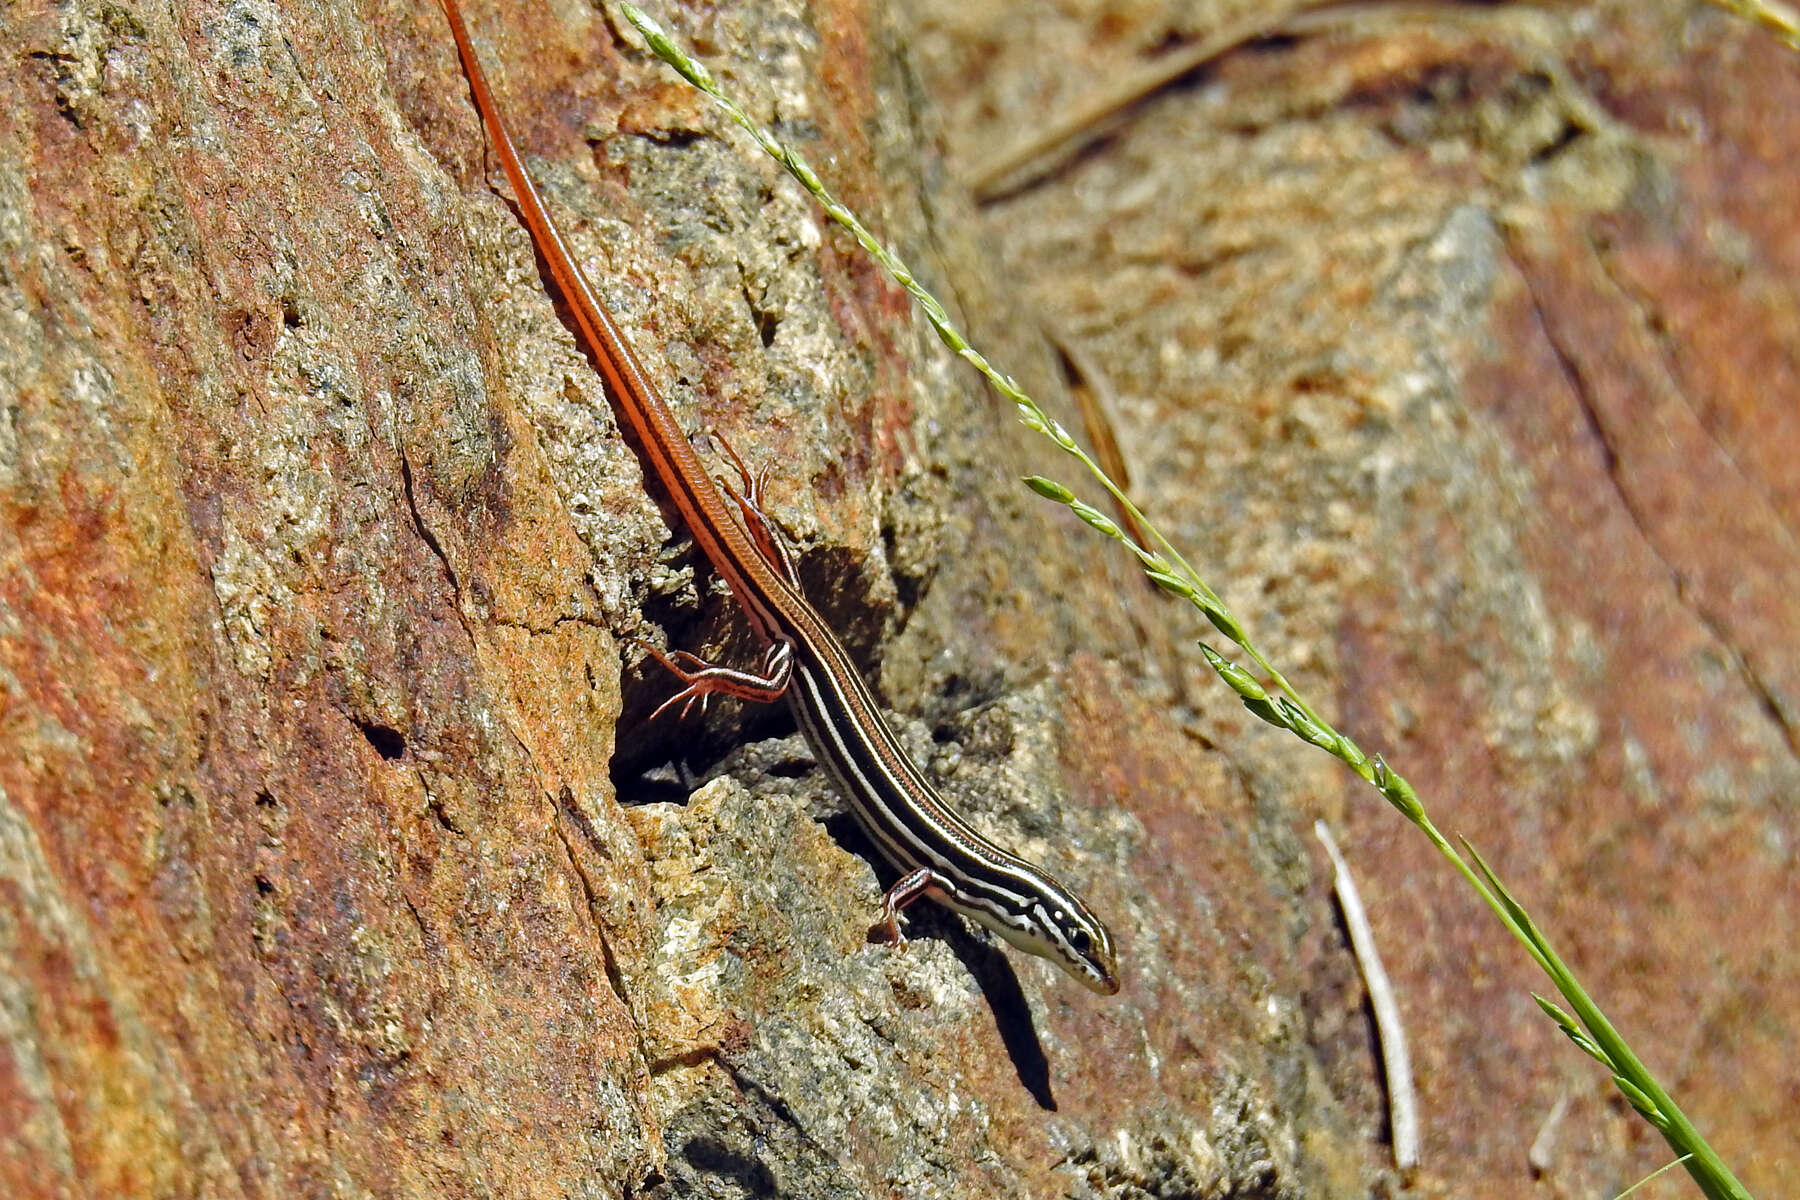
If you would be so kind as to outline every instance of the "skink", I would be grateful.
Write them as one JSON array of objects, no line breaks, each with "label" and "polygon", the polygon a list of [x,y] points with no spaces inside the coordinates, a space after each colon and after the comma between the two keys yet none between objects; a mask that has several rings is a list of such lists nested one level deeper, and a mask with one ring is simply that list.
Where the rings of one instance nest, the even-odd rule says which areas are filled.
[{"label": "skink", "polygon": [[882,917],[889,936],[899,942],[898,911],[920,897],[929,897],[998,934],[1020,950],[1050,959],[1097,993],[1119,991],[1115,946],[1107,928],[1073,892],[1046,872],[990,841],[949,806],[902,749],[841,642],[802,594],[787,546],[760,511],[760,487],[742,470],[744,490],[724,488],[711,477],[611,315],[588,284],[524,168],[472,46],[456,0],[442,0],[475,102],[517,199],[519,210],[625,423],[634,431],[648,468],[660,480],[699,549],[724,581],[767,650],[759,674],[712,666],[685,652],[659,657],[685,684],[672,702],[694,703],[719,693],[767,703],[786,695],[815,753],[844,790],[863,828],[902,877],[885,895]]}]

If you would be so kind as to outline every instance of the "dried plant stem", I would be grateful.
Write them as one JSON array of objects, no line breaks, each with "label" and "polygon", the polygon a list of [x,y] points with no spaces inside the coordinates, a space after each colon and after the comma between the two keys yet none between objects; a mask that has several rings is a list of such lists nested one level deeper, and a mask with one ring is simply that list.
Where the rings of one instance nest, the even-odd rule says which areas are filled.
[{"label": "dried plant stem", "polygon": [[1792,6],[1779,0],[1712,0],[1715,4],[1757,22],[1772,32],[1792,48],[1800,51],[1800,13]]},{"label": "dried plant stem", "polygon": [[1420,1127],[1409,1054],[1397,1000],[1375,944],[1373,931],[1347,864],[1324,820],[1315,822],[1314,830],[1333,864],[1335,892],[1371,1004],[1382,1055],[1387,1085],[1393,1152],[1396,1167],[1405,1173],[1420,1163]]}]

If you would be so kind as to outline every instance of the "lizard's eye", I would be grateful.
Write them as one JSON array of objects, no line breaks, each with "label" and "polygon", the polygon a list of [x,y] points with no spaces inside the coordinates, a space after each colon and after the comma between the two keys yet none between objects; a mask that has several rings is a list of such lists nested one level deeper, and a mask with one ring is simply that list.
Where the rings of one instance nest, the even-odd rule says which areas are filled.
[{"label": "lizard's eye", "polygon": [[1068,930],[1068,941],[1072,948],[1078,953],[1085,956],[1091,952],[1091,940],[1087,932],[1078,928]]}]

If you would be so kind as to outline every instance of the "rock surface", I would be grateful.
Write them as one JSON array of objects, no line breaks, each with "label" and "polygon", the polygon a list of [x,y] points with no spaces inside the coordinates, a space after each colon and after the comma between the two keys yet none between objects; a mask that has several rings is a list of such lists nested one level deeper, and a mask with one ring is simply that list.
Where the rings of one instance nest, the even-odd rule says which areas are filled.
[{"label": "rock surface", "polygon": [[[1260,26],[1282,32],[1214,59],[1040,162],[983,210],[1021,293],[1112,380],[1123,442],[1143,495],[1289,672],[1330,697],[1347,733],[1411,773],[1443,829],[1468,835],[1511,882],[1628,1036],[1753,1190],[1778,1195],[1800,1169],[1793,1132],[1800,1109],[1800,920],[1796,748],[1800,301],[1794,196],[1800,57],[1711,6],[1604,3],[1555,8],[1380,5],[1262,7]],[[1426,1140],[1420,1194],[1609,1196],[1669,1159],[1664,1145],[1539,1015],[1525,993],[1545,984],[1417,835],[1345,776],[1311,773],[1289,743],[1257,729],[1216,688],[1196,690],[1197,727],[1216,740],[1273,825],[1321,814],[1341,826],[1412,1037]],[[1245,5],[1076,4],[1039,23],[1009,22],[1003,5],[922,2],[921,75],[946,102],[952,154],[970,176],[1109,81],[1241,18]],[[1678,1172],[1635,1194],[1692,1195]],[[1311,1011],[1311,1036],[1349,1019],[1344,1011]],[[1365,1064],[1324,1051],[1339,1072]]]},{"label": "rock surface", "polygon": [[[633,667],[635,636],[743,662],[756,652],[734,607],[666,518],[543,284],[432,3],[76,3],[8,10],[0,117],[0,1193],[12,1196],[1328,1196],[1394,1192],[1372,1034],[1319,856],[1299,832],[1319,814],[1341,825],[1416,1044],[1428,1145],[1419,1194],[1516,1194],[1547,1114],[1561,1112],[1543,1182],[1558,1195],[1618,1191],[1664,1157],[1652,1135],[1536,1013],[1522,956],[1395,818],[1326,761],[1261,729],[1196,670],[1191,631],[1078,525],[1010,482],[1025,469],[1066,476],[917,321],[900,292],[643,49],[610,8],[473,5],[468,13],[516,134],[581,258],[685,420],[778,467],[769,504],[797,542],[809,591],[869,668],[913,751],[982,828],[1080,886],[1123,943],[1125,992],[1108,999],[922,905],[903,949],[865,934],[888,881],[780,710],[644,722],[670,683]],[[1752,1188],[1787,1177],[1796,1074],[1794,658],[1795,375],[1794,58],[1712,10],[1371,10],[1235,54],[1136,108],[1106,141],[977,215],[951,169],[1114,68],[1231,18],[1224,6],[1065,5],[1014,44],[995,7],[919,0],[905,7],[781,3],[657,12],[897,246],[999,360],[1072,421],[1046,323],[1087,349],[1118,387],[1120,433],[1145,496],[1290,671],[1413,776],[1446,825],[1473,834]]]}]

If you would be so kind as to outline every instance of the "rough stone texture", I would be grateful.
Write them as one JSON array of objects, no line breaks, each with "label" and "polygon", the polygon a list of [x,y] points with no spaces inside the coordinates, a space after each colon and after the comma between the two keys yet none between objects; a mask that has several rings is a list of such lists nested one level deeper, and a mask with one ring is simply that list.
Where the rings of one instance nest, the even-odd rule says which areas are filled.
[{"label": "rough stone texture", "polygon": [[[665,522],[503,199],[440,14],[432,2],[146,5],[17,3],[0,20],[0,1194],[11,1196],[1348,1196],[1393,1189],[1371,1030],[1304,821],[1341,821],[1410,1020],[1426,1100],[1427,1194],[1516,1194],[1537,1124],[1566,1095],[1547,1191],[1616,1191],[1660,1159],[1652,1139],[1534,1013],[1519,955],[1404,831],[1327,763],[1261,730],[1214,685],[1170,686],[1192,637],[1082,528],[1009,482],[1024,469],[1063,473],[925,332],[895,289],[605,12],[578,5],[477,6],[468,12],[517,134],[589,270],[686,420],[779,465],[769,504],[797,540],[809,589],[878,679],[906,740],[979,824],[1083,887],[1124,943],[1125,993],[1105,999],[927,909],[904,950],[865,937],[887,881],[779,710],[644,724],[669,681],[632,669],[631,636],[740,659],[754,653],[730,602]],[[948,164],[1120,63],[1243,14],[1244,7],[1060,4],[1014,59],[988,6],[840,2],[659,10],[954,302],[992,354],[1066,410],[1039,313],[1090,346],[1122,389],[1122,432],[1146,494],[1280,656],[1492,854],[1752,1185],[1781,1181],[1795,1103],[1793,600],[1774,583],[1792,555],[1796,242],[1790,221],[1794,60],[1711,12],[1450,10],[1382,18],[1243,52],[1144,106],[1072,167],[990,212],[1000,271]]]},{"label": "rough stone texture", "polygon": [[[863,257],[599,12],[532,6],[470,12],[521,139],[583,257],[684,416],[781,465],[770,504],[796,537],[812,592],[881,675],[908,738],[981,824],[1087,887],[1127,945],[1127,995],[1110,1002],[925,910],[905,951],[866,941],[883,880],[778,712],[644,725],[668,680],[620,670],[627,634],[729,655],[750,651],[731,605],[668,529],[501,196],[441,18],[433,4],[81,4],[12,6],[0,33],[0,671],[0,1191],[9,1196],[1290,1195],[1358,1190],[1378,1162],[1378,1107],[1351,1019],[1334,1085],[1306,1023],[1308,987],[1357,1003],[1324,903],[1292,851],[1258,844],[1246,790],[1134,686],[1106,647],[1120,619],[1094,545],[1016,490],[1020,436]],[[933,146],[900,28],[854,5],[672,15],[672,22],[1018,361],[1046,361],[1033,328],[1011,325]]]},{"label": "rough stone texture", "polygon": [[[1613,4],[1555,8],[1356,5],[1309,15],[1292,35],[1244,46],[1126,112],[983,212],[1027,303],[1100,363],[1118,391],[1119,432],[1145,498],[1291,674],[1322,696],[1364,748],[1386,752],[1419,784],[1441,826],[1470,835],[1525,899],[1614,1018],[1753,1190],[1781,1195],[1800,1168],[1800,922],[1797,724],[1796,484],[1800,482],[1800,227],[1796,223],[1800,59],[1758,31],[1708,6]],[[1190,726],[1221,745],[1236,779],[1257,798],[1259,846],[1318,814],[1340,825],[1412,1036],[1426,1139],[1419,1194],[1609,1196],[1668,1159],[1666,1147],[1537,1013],[1526,992],[1545,984],[1422,840],[1366,792],[1248,721],[1220,688],[1201,688]],[[968,169],[1162,48],[1237,19],[1241,5],[1074,4],[1027,24],[999,5],[920,0],[917,71],[944,104],[951,154]],[[1354,1001],[1316,979],[1303,1026],[1341,1099],[1367,1095],[1366,1047],[1347,1048]],[[1635,1195],[1692,1195],[1678,1173]],[[1234,925],[1259,941],[1281,930]]]}]

